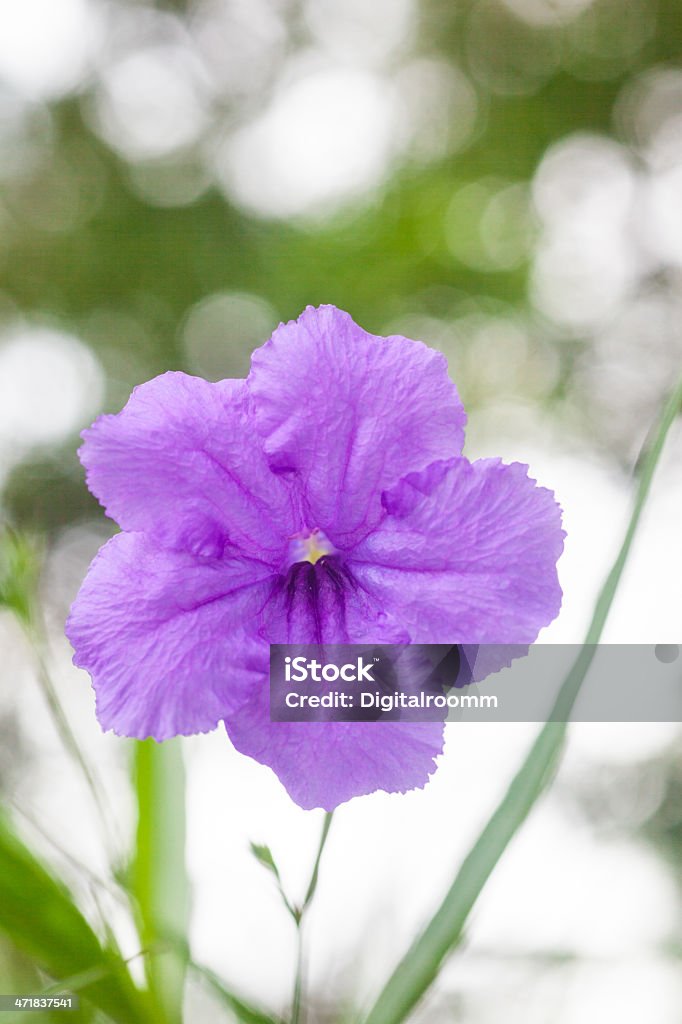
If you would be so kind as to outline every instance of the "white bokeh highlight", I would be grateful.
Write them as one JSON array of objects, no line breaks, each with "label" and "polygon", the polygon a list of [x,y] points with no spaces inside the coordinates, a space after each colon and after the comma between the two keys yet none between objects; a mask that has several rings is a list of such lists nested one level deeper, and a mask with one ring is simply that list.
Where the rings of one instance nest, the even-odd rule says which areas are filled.
[{"label": "white bokeh highlight", "polygon": [[395,113],[392,93],[387,83],[378,75],[363,70],[319,67],[294,78],[278,90],[270,106],[260,115],[229,136],[215,155],[216,173],[226,192],[246,209],[266,216],[287,217],[325,212],[343,201],[368,191],[381,184],[394,151],[393,120]]},{"label": "white bokeh highlight", "polygon": [[89,420],[99,411],[104,389],[104,378],[96,357],[89,348],[72,335],[49,327],[18,324],[0,336],[0,449],[15,460],[35,445],[59,443],[77,428],[88,425]]},{"label": "white bokeh highlight", "polygon": [[2,30],[0,34],[0,80],[4,79],[27,97],[33,99],[56,99],[74,90],[80,83],[90,68],[101,41],[102,23],[97,6],[90,0],[22,0],[18,3],[6,2],[2,4]]}]

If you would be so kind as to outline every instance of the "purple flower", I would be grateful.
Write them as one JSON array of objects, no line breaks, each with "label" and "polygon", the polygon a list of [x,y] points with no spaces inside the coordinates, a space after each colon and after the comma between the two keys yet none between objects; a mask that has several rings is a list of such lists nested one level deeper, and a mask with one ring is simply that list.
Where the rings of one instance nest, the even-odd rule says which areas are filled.
[{"label": "purple flower", "polygon": [[297,804],[330,809],[349,798],[379,789],[399,793],[425,784],[443,747],[443,727],[436,723],[271,723],[268,708],[268,647],[269,643],[454,642],[527,644],[557,615],[562,597],[555,568],[563,543],[559,509],[551,492],[535,485],[525,466],[487,459],[471,463],[461,455],[466,417],[442,355],[400,336],[369,336],[345,313],[327,306],[307,309],[297,321],[282,325],[253,356],[249,378],[213,383],[172,371],[136,388],[121,414],[101,416],[85,434],[80,454],[89,487],[123,531],[106,543],[92,564],[66,624],[77,664],[92,675],[100,725],[123,736],[164,738],[213,730],[222,720],[236,749],[273,768]]}]

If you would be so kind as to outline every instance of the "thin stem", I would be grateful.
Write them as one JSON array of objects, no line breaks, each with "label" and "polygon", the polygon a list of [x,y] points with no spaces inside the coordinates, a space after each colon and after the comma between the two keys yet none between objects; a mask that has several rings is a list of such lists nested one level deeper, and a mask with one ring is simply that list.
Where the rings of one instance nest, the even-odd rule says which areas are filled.
[{"label": "thin stem", "polygon": [[635,467],[634,474],[638,481],[632,514],[619,553],[599,594],[595,607],[592,620],[585,640],[586,644],[597,644],[608,616],[617,585],[620,579],[648,497],[655,472],[668,434],[675,420],[682,412],[682,375],[664,405],[658,421],[652,425],[650,433],[641,450]]},{"label": "thin stem", "polygon": [[294,991],[292,1003],[291,1024],[302,1024],[303,1018],[303,1007],[302,1003],[303,997],[305,967],[304,958],[303,929],[300,920],[297,926],[297,940],[296,969]]},{"label": "thin stem", "polygon": [[116,879],[110,881],[102,878],[88,866],[62,845],[45,829],[41,825],[36,815],[28,812],[13,799],[9,798],[6,802],[16,816],[23,819],[25,823],[39,835],[43,841],[49,844],[57,854],[70,864],[73,869],[88,878],[91,886],[99,888],[118,901],[128,906],[129,902],[129,896],[126,891]]},{"label": "thin stem", "polygon": [[307,910],[313,899],[317,886],[320,865],[333,818],[333,812],[326,812],[324,820],[319,845],[310,880],[301,909],[301,915]]},{"label": "thin stem", "polygon": [[326,812],[317,852],[310,879],[303,902],[296,912],[295,917],[297,929],[297,958],[291,1017],[291,1024],[303,1024],[304,1017],[303,996],[305,985],[305,958],[304,935],[304,921],[308,910],[314,898],[317,889],[320,865],[326,844],[333,817],[333,812]]},{"label": "thin stem", "polygon": [[105,800],[95,775],[81,749],[65,714],[53,683],[47,662],[46,649],[46,641],[36,613],[33,613],[29,623],[25,625],[25,632],[35,656],[38,682],[53,719],[54,724],[63,746],[81,774],[88,789],[98,814],[107,848],[111,855],[115,855],[118,849],[118,843],[112,829],[113,816]]}]

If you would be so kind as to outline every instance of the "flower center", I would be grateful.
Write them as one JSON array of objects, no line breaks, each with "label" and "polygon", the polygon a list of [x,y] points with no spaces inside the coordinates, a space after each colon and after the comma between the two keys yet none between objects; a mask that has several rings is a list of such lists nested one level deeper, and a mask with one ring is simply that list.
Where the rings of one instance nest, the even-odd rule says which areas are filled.
[{"label": "flower center", "polygon": [[301,534],[296,535],[290,540],[289,549],[289,564],[292,565],[301,562],[308,562],[314,565],[323,557],[334,553],[335,549],[322,530],[315,529],[307,535]]}]

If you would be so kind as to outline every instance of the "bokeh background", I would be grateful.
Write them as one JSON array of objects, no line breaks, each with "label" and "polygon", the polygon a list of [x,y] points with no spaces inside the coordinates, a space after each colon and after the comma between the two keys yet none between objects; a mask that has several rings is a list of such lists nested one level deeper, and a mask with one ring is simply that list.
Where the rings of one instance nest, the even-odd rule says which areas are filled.
[{"label": "bokeh background", "polygon": [[[335,303],[370,331],[417,337],[444,351],[469,413],[467,455],[497,455],[529,462],[541,483],[554,488],[565,510],[564,611],[543,640],[578,643],[627,519],[631,469],[648,427],[682,364],[682,13],[678,0],[77,0],[0,0],[0,506],[2,521],[40,541],[44,556],[40,590],[50,631],[49,666],[75,732],[104,780],[120,835],[132,838],[136,815],[129,780],[130,744],[98,732],[87,677],[71,668],[63,621],[89,560],[113,529],[86,490],[77,457],[78,433],[98,412],[119,410],[134,385],[170,368],[215,379],[246,374],[251,350],[307,304]],[[418,1020],[570,1024],[609,1020],[678,1024],[682,1018],[682,755],[676,726],[576,726],[555,788],[510,851],[474,917],[467,941],[417,1015]],[[337,814],[310,926],[310,986],[320,1020],[368,1001],[437,901],[537,727],[451,724],[443,765],[425,793],[357,800]],[[295,937],[269,880],[248,852],[249,839],[270,844],[293,893],[305,886],[321,818],[294,808],[270,771],[235,755],[222,732],[183,743],[187,777],[187,857],[192,888],[190,935],[196,957],[253,996],[281,1009],[290,997]],[[25,642],[11,613],[0,610],[0,788],[18,829],[76,889],[86,911],[96,917],[92,893],[74,859],[99,873],[109,870],[93,810],[55,735]],[[676,429],[662,461],[649,508],[605,637],[611,642],[676,643],[682,632],[682,434]],[[20,991],[27,967],[9,941],[0,945],[1,988]],[[187,1021],[222,1021],[224,1010],[190,985]],[[113,902],[106,915],[130,956],[137,941]]]}]

